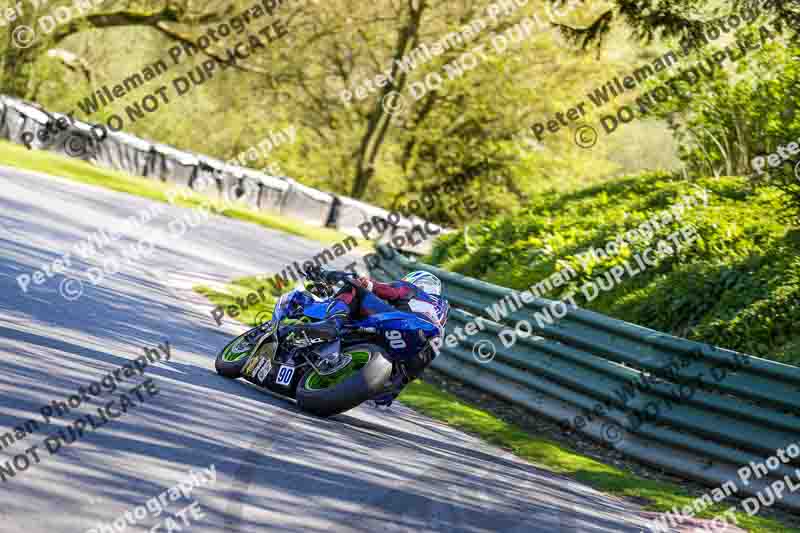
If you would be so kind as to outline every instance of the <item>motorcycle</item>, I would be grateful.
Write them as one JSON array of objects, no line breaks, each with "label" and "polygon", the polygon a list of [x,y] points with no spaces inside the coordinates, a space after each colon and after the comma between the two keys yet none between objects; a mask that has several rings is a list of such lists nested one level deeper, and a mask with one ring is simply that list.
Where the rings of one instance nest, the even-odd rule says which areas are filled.
[{"label": "motorcycle", "polygon": [[334,328],[309,335],[284,334],[286,324],[323,321],[328,307],[339,290],[356,289],[356,298],[361,298],[366,290],[354,283],[355,274],[328,272],[318,268],[306,271],[305,276],[311,283],[281,296],[275,305],[271,319],[240,335],[223,348],[216,358],[215,367],[220,375],[233,379],[242,378],[256,385],[295,400],[302,410],[324,417],[342,413],[386,392],[405,375],[406,364],[425,350],[435,351],[436,338],[440,340],[441,331],[439,327],[415,314],[401,311],[382,312],[346,322],[337,333]]}]

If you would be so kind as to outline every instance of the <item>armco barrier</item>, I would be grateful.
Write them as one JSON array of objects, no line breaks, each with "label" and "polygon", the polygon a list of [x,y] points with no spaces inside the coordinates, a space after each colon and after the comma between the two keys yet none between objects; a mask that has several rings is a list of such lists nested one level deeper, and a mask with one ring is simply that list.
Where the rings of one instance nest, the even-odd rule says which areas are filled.
[{"label": "armco barrier", "polygon": [[[733,479],[742,493],[752,495],[787,475],[797,482],[798,458],[745,485],[738,478],[737,469],[752,462],[760,462],[790,444],[800,442],[800,368],[787,365],[676,337],[568,305],[566,315],[550,323],[545,317],[555,302],[537,298],[496,323],[485,309],[515,291],[409,260],[397,254],[393,260],[382,262],[373,274],[379,278],[397,278],[411,270],[427,270],[442,278],[453,309],[447,327],[448,335],[480,316],[485,329],[468,336],[456,346],[445,342],[433,365],[439,371],[565,425],[593,439],[602,441],[628,456],[714,487]],[[520,319],[530,322],[534,334],[507,349],[496,335],[503,329],[513,329]],[[482,364],[472,350],[480,342],[493,342],[498,352],[492,361]],[[800,494],[787,491],[777,504],[800,511]]]},{"label": "armco barrier", "polygon": [[[255,208],[297,218],[316,226],[330,225],[349,235],[362,236],[357,226],[375,216],[388,218],[388,211],[341,196],[335,201],[334,195],[305,186],[291,179],[271,176],[249,169],[235,166],[201,155],[178,150],[170,146],[152,143],[124,133],[107,131],[107,137],[99,142],[91,136],[91,125],[74,120],[68,129],[50,135],[46,142],[41,142],[35,134],[64,115],[45,111],[38,106],[0,95],[0,137],[23,145],[23,133],[33,134],[32,147],[56,152],[85,160],[90,163],[110,169],[190,187],[221,197],[237,199]],[[405,231],[411,227],[411,221],[403,220],[394,228],[388,228],[380,238],[385,241],[391,239],[394,233]],[[430,251],[431,240],[427,240],[417,246],[402,249],[421,254]],[[377,232],[373,232],[369,237],[378,238]]]},{"label": "armco barrier", "polygon": [[288,180],[289,186],[283,197],[281,204],[280,213],[297,218],[302,218],[319,226],[324,226],[328,220],[334,202],[332,195],[303,185],[293,180]]}]

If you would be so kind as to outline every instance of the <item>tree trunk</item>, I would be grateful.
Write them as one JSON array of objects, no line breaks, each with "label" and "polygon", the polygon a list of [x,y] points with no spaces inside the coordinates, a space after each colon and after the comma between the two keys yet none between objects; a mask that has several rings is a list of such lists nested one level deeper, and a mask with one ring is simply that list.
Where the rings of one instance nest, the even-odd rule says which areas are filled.
[{"label": "tree trunk", "polygon": [[17,33],[22,26],[28,26],[33,27],[35,21],[27,13],[8,24],[8,41],[3,60],[3,72],[0,81],[0,93],[21,99],[25,98],[29,94],[33,67],[36,59],[40,43],[35,40],[29,48],[22,48],[17,45],[14,36],[25,37],[26,33]]},{"label": "tree trunk", "polygon": [[[0,82],[0,92],[5,94],[23,99],[30,94],[31,89],[30,84],[33,73],[33,67],[41,52],[54,44],[58,44],[66,38],[87,28],[86,24],[92,28],[107,28],[137,26],[152,27],[173,40],[179,40],[180,35],[163,23],[181,23],[180,14],[180,6],[168,4],[154,12],[139,12],[133,9],[105,14],[92,14],[74,18],[67,23],[60,25],[50,34],[46,36],[37,35],[28,48],[19,48],[14,40],[15,31],[22,26],[28,26],[35,29],[39,12],[28,12],[9,24],[8,43],[3,60],[3,70]],[[222,13],[210,13],[203,16],[203,22],[221,20]],[[241,70],[247,70],[240,66],[234,65]]]},{"label": "tree trunk", "polygon": [[419,26],[422,14],[426,6],[425,0],[420,0],[415,7],[415,0],[409,0],[409,13],[406,25],[399,31],[397,44],[393,60],[391,78],[396,81],[387,83],[376,100],[373,109],[368,116],[367,128],[363,136],[358,149],[354,180],[351,196],[358,199],[363,197],[375,172],[375,164],[393,116],[384,110],[383,102],[387,95],[394,91],[401,94],[405,87],[407,78],[406,73],[399,73],[398,63],[409,49],[413,49],[418,42],[419,34]]}]

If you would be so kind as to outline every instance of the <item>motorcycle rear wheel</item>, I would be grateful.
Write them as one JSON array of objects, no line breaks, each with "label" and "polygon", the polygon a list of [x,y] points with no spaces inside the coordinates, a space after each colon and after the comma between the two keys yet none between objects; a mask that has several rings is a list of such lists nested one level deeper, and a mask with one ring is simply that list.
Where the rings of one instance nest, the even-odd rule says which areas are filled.
[{"label": "motorcycle rear wheel", "polygon": [[358,344],[345,349],[344,353],[351,356],[352,360],[349,365],[329,376],[321,376],[312,367],[302,376],[296,390],[296,399],[300,408],[317,416],[328,417],[347,411],[383,392],[392,372],[392,364],[381,347],[373,344]]}]

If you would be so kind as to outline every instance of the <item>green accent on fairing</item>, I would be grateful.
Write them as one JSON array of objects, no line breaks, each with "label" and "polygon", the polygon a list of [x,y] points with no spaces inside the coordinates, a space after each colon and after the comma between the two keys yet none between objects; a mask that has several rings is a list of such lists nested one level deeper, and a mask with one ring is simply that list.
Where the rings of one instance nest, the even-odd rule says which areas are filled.
[{"label": "green accent on fairing", "polygon": [[313,319],[309,317],[305,316],[302,317],[298,319],[286,319],[285,318],[281,325],[294,325],[308,323],[313,321]]},{"label": "green accent on fairing", "polygon": [[369,362],[370,357],[370,353],[366,351],[355,351],[353,352],[344,352],[352,357],[352,361],[345,367],[333,374],[326,376],[319,375],[316,371],[312,371],[305,380],[304,386],[306,390],[320,390],[332,387],[338,384],[359,371]]},{"label": "green accent on fairing", "polygon": [[223,360],[230,362],[233,362],[241,359],[246,356],[250,355],[251,350],[247,350],[239,352],[233,352],[233,348],[239,344],[243,340],[244,334],[236,339],[228,345],[225,349],[223,353]]},{"label": "green accent on fairing", "polygon": [[[233,341],[226,347],[223,353],[223,360],[231,362],[236,361],[252,353],[252,349],[236,352],[233,351],[234,346],[237,346],[243,339],[245,335],[249,334],[252,330],[250,330]],[[269,328],[264,330],[262,335],[272,335],[276,329],[276,325],[272,322]]]}]

